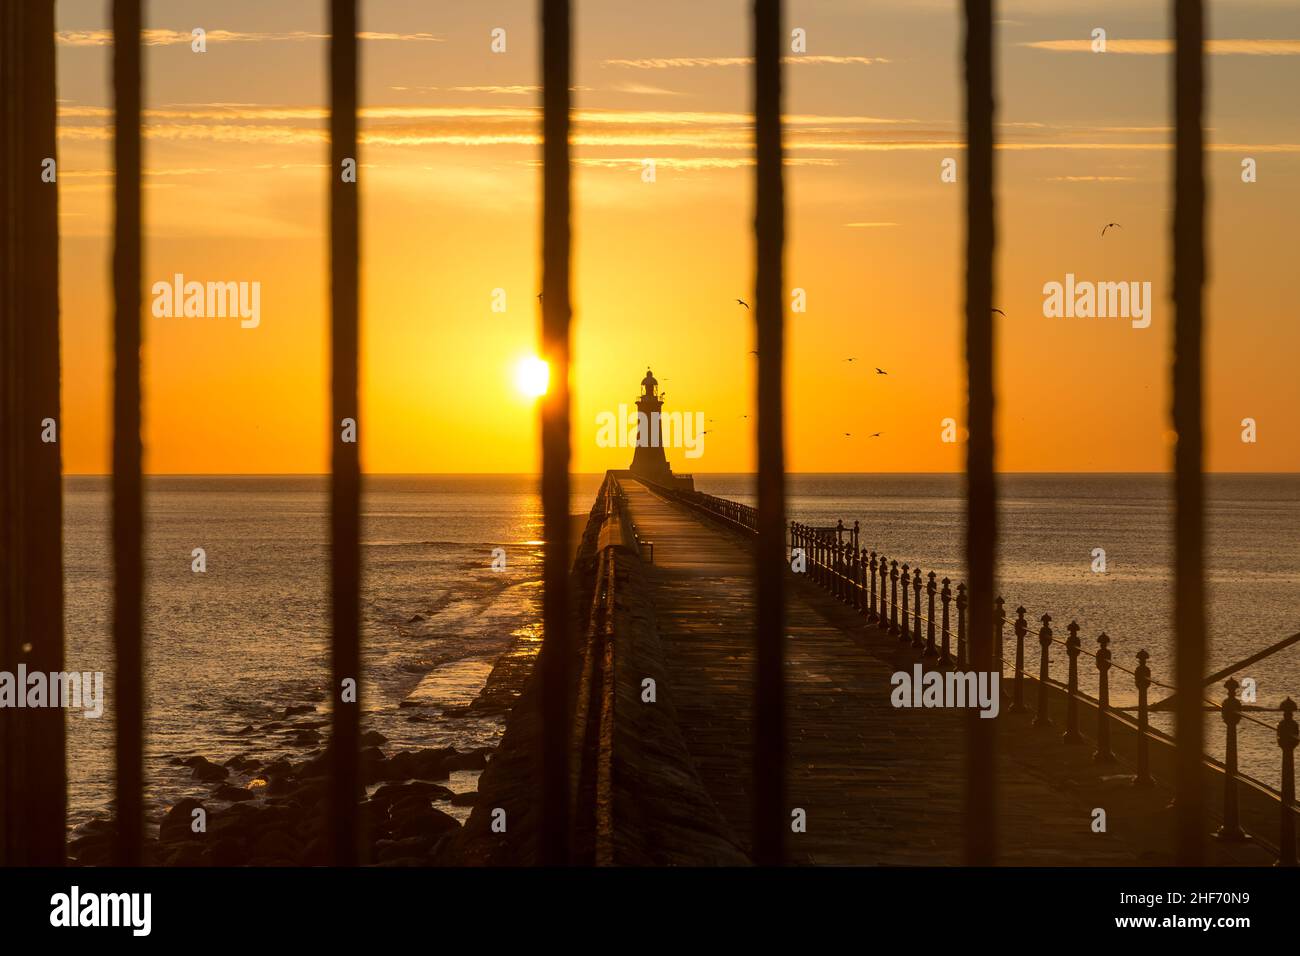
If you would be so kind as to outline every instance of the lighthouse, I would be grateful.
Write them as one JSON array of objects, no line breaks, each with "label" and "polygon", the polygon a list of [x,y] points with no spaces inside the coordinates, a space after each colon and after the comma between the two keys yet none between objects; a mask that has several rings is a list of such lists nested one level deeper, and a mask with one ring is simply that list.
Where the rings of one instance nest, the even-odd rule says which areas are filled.
[{"label": "lighthouse", "polygon": [[648,367],[641,384],[641,392],[636,402],[638,427],[637,440],[630,469],[631,474],[660,485],[687,490],[693,490],[692,476],[684,475],[674,476],[665,456],[660,425],[663,400],[658,390],[658,383]]}]

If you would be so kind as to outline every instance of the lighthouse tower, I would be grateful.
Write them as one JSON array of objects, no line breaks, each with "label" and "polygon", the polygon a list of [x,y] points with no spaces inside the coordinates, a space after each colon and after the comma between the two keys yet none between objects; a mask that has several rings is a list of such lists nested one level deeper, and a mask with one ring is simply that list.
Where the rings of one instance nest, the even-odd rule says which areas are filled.
[{"label": "lighthouse tower", "polygon": [[647,373],[641,384],[642,390],[636,404],[639,422],[637,442],[630,471],[635,475],[668,487],[673,484],[672,472],[667,462],[662,444],[662,435],[658,425],[663,402],[658,393],[658,382],[648,368]]}]

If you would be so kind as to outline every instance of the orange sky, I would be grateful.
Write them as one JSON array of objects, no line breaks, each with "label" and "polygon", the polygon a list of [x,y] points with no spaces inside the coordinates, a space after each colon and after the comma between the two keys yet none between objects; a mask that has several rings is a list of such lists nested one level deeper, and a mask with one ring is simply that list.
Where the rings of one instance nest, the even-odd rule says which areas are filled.
[{"label": "orange sky", "polygon": [[[537,464],[535,407],[513,385],[515,361],[533,352],[537,332],[539,151],[533,2],[420,3],[368,0],[362,7],[363,412],[360,427],[364,467],[371,472],[532,472]],[[324,4],[222,3],[151,3],[146,78],[146,309],[155,280],[260,282],[261,322],[145,315],[146,467],[154,473],[296,473],[328,470]],[[941,442],[942,420],[962,418],[961,337],[962,185],[940,182],[940,161],[952,156],[962,177],[959,3],[951,0],[789,2],[786,26],[806,30],[807,47],[787,68],[788,287],[806,290],[807,312],[788,314],[787,463],[795,471],[942,471],[962,468],[962,446]],[[1142,471],[1168,468],[1169,163],[1166,2],[1000,3],[999,293],[999,467],[1016,471]],[[746,2],[577,3],[573,470],[627,466],[629,451],[597,447],[597,415],[630,400],[650,363],[676,409],[713,419],[699,460],[668,452],[681,471],[745,471],[753,468],[753,316],[734,300],[752,297],[751,142]],[[1215,3],[1210,58],[1208,464],[1212,470],[1300,471],[1294,224],[1300,211],[1300,12],[1292,3]],[[104,473],[109,462],[111,101],[104,3],[59,2],[60,148],[65,470]],[[1124,320],[1044,318],[1043,283],[1078,280],[1151,282],[1155,304],[1149,329]],[[1106,54],[1086,48],[1094,27],[1108,30]],[[1242,158],[1257,160],[1258,182],[1241,183]],[[1244,417],[1258,421],[1258,443],[1240,441]],[[207,30],[207,53],[190,50],[191,28]],[[506,52],[491,52],[493,28],[506,29]],[[644,159],[655,159],[655,182],[643,182]],[[496,289],[505,290],[505,312],[492,311]]]}]

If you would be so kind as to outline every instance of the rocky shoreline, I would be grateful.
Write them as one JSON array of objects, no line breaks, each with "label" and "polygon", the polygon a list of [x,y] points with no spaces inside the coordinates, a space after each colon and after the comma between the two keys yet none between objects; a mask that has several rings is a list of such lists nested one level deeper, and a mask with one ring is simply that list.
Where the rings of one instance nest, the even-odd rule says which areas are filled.
[{"label": "rocky shoreline", "polygon": [[[145,839],[145,864],[176,866],[269,866],[326,865],[329,861],[325,835],[328,795],[328,753],[318,749],[297,763],[283,758],[264,764],[256,757],[236,756],[219,765],[201,756],[171,759],[176,765],[189,767],[193,780],[211,787],[208,799],[184,798],[165,811],[156,835]],[[453,771],[485,769],[490,756],[488,749],[460,752],[448,747],[384,754],[382,736],[372,730],[363,736],[362,766],[367,795],[360,805],[371,848],[371,862],[381,865],[426,865],[442,841],[461,828],[460,821],[435,805],[468,806],[477,798],[477,791],[457,793],[445,785]],[[79,829],[69,843],[69,861],[77,865],[107,865],[111,859],[113,827],[109,819],[94,819]]]},{"label": "rocky shoreline", "polygon": [[[328,865],[327,833],[329,753],[323,744],[329,718],[313,704],[298,704],[268,715],[273,719],[235,731],[228,739],[247,742],[242,752],[219,763],[203,755],[171,756],[166,762],[195,787],[209,789],[207,796],[182,798],[147,823],[143,862],[151,866],[279,866]],[[373,728],[362,734],[362,777],[367,791],[360,805],[370,864],[385,866],[429,866],[448,840],[462,829],[461,820],[448,810],[473,807],[478,791],[452,789],[452,774],[472,776],[475,782],[492,758],[494,747],[459,750],[450,746],[386,751],[389,740]],[[406,720],[421,723],[447,718],[501,714],[512,708],[529,676],[536,649],[522,642],[500,656],[479,696],[469,707],[432,714],[412,713]],[[68,842],[69,864],[85,866],[110,865],[114,830],[110,817],[96,817],[74,830]],[[267,747],[310,748],[300,758],[257,751],[254,737]]]}]

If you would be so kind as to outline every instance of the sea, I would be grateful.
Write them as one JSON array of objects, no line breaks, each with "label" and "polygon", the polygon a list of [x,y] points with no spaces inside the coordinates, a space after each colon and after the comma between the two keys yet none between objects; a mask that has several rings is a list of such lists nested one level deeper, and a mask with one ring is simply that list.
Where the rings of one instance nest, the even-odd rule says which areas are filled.
[{"label": "sea", "polygon": [[[270,727],[291,708],[328,720],[328,484],[324,477],[158,477],[146,479],[146,766],[148,807],[154,819],[180,798],[206,794],[175,758],[200,754],[216,762],[250,752],[249,727]],[[541,513],[536,478],[516,475],[367,476],[362,496],[364,725],[387,736],[386,751],[448,745],[463,749],[494,746],[504,730],[501,715],[466,712],[502,654],[532,654],[540,638]],[[1023,605],[1034,628],[1025,651],[1035,663],[1043,613],[1058,636],[1075,620],[1086,654],[1104,629],[1118,665],[1133,668],[1138,649],[1148,650],[1155,679],[1172,684],[1172,479],[1164,475],[1052,475],[1001,475],[998,584],[1010,610]],[[1211,672],[1300,631],[1300,475],[1214,475],[1207,478],[1208,603]],[[65,478],[65,614],[68,669],[105,672],[108,691],[104,717],[90,720],[71,710],[67,718],[69,823],[73,826],[106,813],[111,799],[113,723],[109,483],[97,475]],[[788,517],[818,525],[858,522],[861,545],[956,581],[963,580],[963,495],[961,475],[799,475],[787,478]],[[1259,707],[1300,694],[1299,643],[1236,674],[1254,679]],[[1279,749],[1269,728],[1247,722],[1241,728],[1242,769],[1276,787]],[[754,503],[752,475],[696,475],[698,490]],[[255,742],[258,757],[301,756],[301,716],[279,736],[270,730]],[[603,476],[574,475],[570,513],[587,514]],[[1119,707],[1134,702],[1131,674],[1112,671],[1112,698]],[[1089,693],[1097,685],[1095,664],[1081,656],[1081,685]],[[1210,719],[1208,747],[1222,748],[1222,733]],[[472,772],[461,772],[452,789],[473,789]],[[1053,675],[1064,676],[1065,655],[1053,652]],[[1251,715],[1272,726],[1278,714],[1261,710]],[[206,570],[195,572],[195,549],[202,549]],[[1105,551],[1105,571],[1097,572],[1097,548]],[[1218,685],[1204,693],[1220,700]]]}]

